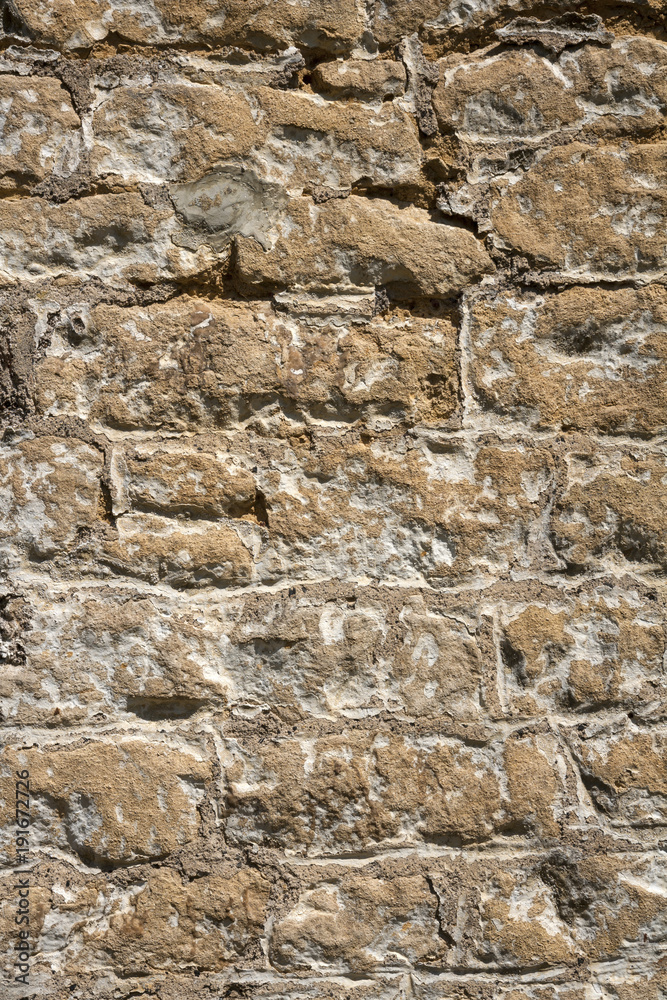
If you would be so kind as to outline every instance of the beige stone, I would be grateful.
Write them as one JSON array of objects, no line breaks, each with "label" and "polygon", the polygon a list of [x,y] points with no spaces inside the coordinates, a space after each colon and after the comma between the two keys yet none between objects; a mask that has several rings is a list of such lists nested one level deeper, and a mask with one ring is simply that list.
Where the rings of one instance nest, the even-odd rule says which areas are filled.
[{"label": "beige stone", "polygon": [[502,606],[501,656],[503,661],[504,695],[509,712],[529,716],[538,713],[572,708],[614,706],[641,715],[660,717],[664,709],[665,692],[662,677],[662,666],[665,650],[664,613],[661,596],[639,584],[623,589],[605,582],[583,588],[576,594],[567,594],[554,587],[543,589],[531,600],[522,600]]},{"label": "beige stone", "polygon": [[0,189],[5,193],[24,191],[49,177],[66,178],[80,167],[82,148],[79,118],[73,109],[70,96],[58,81],[47,78],[23,78],[11,75],[0,75],[0,103],[3,115],[2,146],[0,150]]},{"label": "beige stone", "polygon": [[571,288],[556,295],[532,295],[520,297],[511,292],[480,298],[472,308],[472,370],[475,389],[483,412],[516,420],[542,430],[563,428],[610,433],[646,435],[664,433],[666,401],[663,397],[667,297],[662,284],[641,289],[610,290]]},{"label": "beige stone", "polygon": [[627,721],[610,726],[595,724],[572,730],[568,737],[595,808],[615,826],[650,827],[657,833],[665,824],[666,773],[665,768],[665,733],[662,727],[649,730]]},{"label": "beige stone", "polygon": [[463,142],[469,145],[544,141],[582,122],[583,114],[576,101],[576,91],[568,87],[564,74],[546,59],[528,50],[509,50],[496,55],[475,56],[450,65],[447,59],[441,61],[439,81],[433,93],[433,105],[441,132],[453,133]]},{"label": "beige stone", "polygon": [[381,100],[399,96],[404,92],[406,84],[406,72],[403,64],[392,60],[338,60],[319,64],[316,68],[313,77],[315,87],[337,97],[354,97],[364,100]]},{"label": "beige stone", "polygon": [[649,279],[664,274],[665,214],[665,179],[662,143],[634,145],[627,149],[608,146],[600,149],[582,144],[573,143],[548,152],[514,184],[497,180],[491,190],[491,218],[498,245],[506,246],[523,255],[533,267],[562,274],[587,283],[603,280]]},{"label": "beige stone", "polygon": [[475,721],[483,717],[482,690],[484,667],[480,638],[476,633],[475,608],[448,607],[426,594],[396,594],[390,589],[361,591],[349,599],[323,594],[321,587],[312,587],[296,601],[286,595],[244,595],[212,603],[180,602],[177,610],[168,596],[106,585],[97,588],[67,587],[54,599],[49,586],[33,586],[30,604],[30,627],[12,663],[5,663],[0,688],[4,724],[64,727],[99,715],[185,723],[197,713],[228,709],[237,719],[249,711],[292,713],[295,718],[355,718],[387,711],[399,716]]},{"label": "beige stone", "polygon": [[306,417],[333,417],[341,406],[351,424],[381,419],[385,414],[404,415],[411,422],[453,420],[458,408],[458,382],[455,367],[455,330],[449,317],[429,319],[407,316],[389,320],[377,318],[363,327],[353,321],[298,321],[261,303],[215,302],[184,296],[166,303],[134,308],[100,305],[92,309],[84,301],[62,310],[45,357],[38,366],[36,376],[36,402],[39,413],[51,416],[67,415],[97,421],[110,427],[176,430],[216,429],[278,403]]},{"label": "beige stone", "polygon": [[[193,881],[166,867],[143,868],[140,875],[115,884],[105,875],[83,873],[69,867],[54,871],[38,870],[31,889],[35,930],[39,929],[40,952],[32,964],[31,977],[46,974],[45,990],[49,991],[55,970],[64,966],[75,981],[92,972],[102,985],[110,969],[125,982],[135,976],[144,980],[161,972],[182,973],[190,981],[194,970],[221,970],[256,950],[265,921],[269,887],[267,881],[255,872],[230,870],[219,874],[202,874]],[[0,932],[4,943],[13,949],[15,933],[9,877],[0,910]]]},{"label": "beige stone", "polygon": [[397,962],[432,966],[441,959],[446,947],[439,936],[433,896],[425,878],[419,875],[372,879],[362,874],[349,873],[323,884],[305,885],[293,909],[276,922],[271,938],[270,951],[272,963],[279,971],[319,969],[333,975],[343,973],[367,974],[387,966],[395,968]]},{"label": "beige stone", "polygon": [[151,284],[163,279],[192,277],[212,264],[210,258],[176,247],[171,240],[171,235],[180,229],[172,210],[149,208],[138,193],[100,195],[81,198],[56,206],[39,197],[21,202],[22,212],[17,214],[15,201],[8,199],[0,200],[0,285],[11,285],[40,278],[51,281],[63,277],[77,278],[87,275],[117,286],[135,282]]},{"label": "beige stone", "polygon": [[664,565],[665,557],[662,524],[665,484],[665,457],[661,449],[642,446],[598,448],[591,442],[579,441],[580,447],[567,455],[568,477],[557,497],[552,516],[552,534],[557,551],[568,565],[600,568],[606,564],[618,567],[641,566],[645,571],[654,572]]},{"label": "beige stone", "polygon": [[390,202],[379,199],[368,200],[353,196],[342,201],[334,200],[314,207],[308,199],[294,199],[289,206],[290,234],[281,235],[267,254],[256,241],[241,238],[238,245],[236,271],[238,279],[244,287],[270,290],[293,286],[320,288],[331,286],[370,285],[385,286],[398,297],[454,295],[469,283],[492,271],[493,265],[481,243],[468,231],[431,221],[428,212],[409,206],[399,208]]},{"label": "beige stone", "polygon": [[421,155],[416,126],[405,112],[391,105],[376,110],[358,102],[339,107],[310,94],[259,87],[242,92],[231,86],[170,82],[157,88],[151,85],[115,88],[96,108],[93,118],[94,144],[92,158],[93,173],[100,178],[120,178],[125,183],[195,182],[224,163],[252,164],[260,177],[300,190],[322,186],[347,189],[354,183],[390,184],[418,182]]},{"label": "beige stone", "polygon": [[[32,747],[6,746],[1,764],[4,781],[13,785],[17,771],[28,769],[33,821],[30,838],[32,851],[42,844],[46,849],[72,852],[87,864],[117,865],[168,855],[197,836],[200,821],[198,810],[211,769],[200,750],[161,744],[134,737],[118,737]],[[14,796],[10,805],[9,796],[4,804],[2,845],[5,859],[14,853]]]},{"label": "beige stone", "polygon": [[100,485],[103,461],[101,452],[87,444],[53,436],[38,437],[27,435],[9,447],[5,446],[0,461],[3,502],[3,518],[1,523],[2,557],[5,568],[16,565],[21,553],[31,562],[38,564],[44,560],[70,556],[104,515]]},{"label": "beige stone", "polygon": [[16,10],[29,29],[45,43],[69,50],[88,50],[97,42],[104,40],[110,32],[133,43],[157,45],[191,43],[253,47],[263,50],[282,49],[295,44],[319,51],[343,51],[356,42],[364,30],[362,16],[353,0],[328,0],[316,4],[309,0],[296,10],[285,0],[269,3],[263,0],[221,0],[212,5],[202,0],[193,3],[182,0],[142,0],[131,8],[119,7],[109,1],[86,0],[75,7],[61,0],[54,4],[45,0],[17,0]]},{"label": "beige stone", "polygon": [[446,736],[396,737],[381,732],[360,736],[352,733],[313,740],[284,740],[265,745],[227,741],[225,762],[228,793],[227,838],[234,843],[272,846],[297,854],[342,854],[424,844],[481,842],[505,833],[548,839],[558,836],[563,824],[576,815],[578,805],[568,797],[564,776],[569,766],[552,735],[534,738],[518,733],[503,742],[490,736],[488,746],[471,746]]}]

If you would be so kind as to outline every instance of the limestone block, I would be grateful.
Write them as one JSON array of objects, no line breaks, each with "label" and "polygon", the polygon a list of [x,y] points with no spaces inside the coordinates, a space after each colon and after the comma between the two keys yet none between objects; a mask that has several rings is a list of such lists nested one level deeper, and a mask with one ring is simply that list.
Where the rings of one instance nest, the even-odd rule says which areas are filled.
[{"label": "limestone block", "polygon": [[387,98],[400,96],[405,91],[406,81],[406,72],[403,63],[391,60],[355,60],[351,59],[322,63],[317,66],[313,75],[313,82],[318,89],[337,97],[353,97],[365,100],[382,100]]},{"label": "limestone block", "polygon": [[[33,819],[30,834],[33,852],[42,844],[48,851],[57,847],[82,859],[86,864],[114,866],[167,855],[192,840],[197,834],[200,822],[198,807],[203,798],[205,783],[212,773],[210,764],[197,749],[176,747],[130,736],[113,739],[75,740],[23,749],[19,746],[6,746],[0,765],[4,780],[13,782],[15,772],[29,769]],[[9,853],[14,854],[14,800],[4,802],[2,842],[5,864]]]},{"label": "limestone block", "polygon": [[217,46],[237,45],[265,50],[284,49],[293,44],[318,51],[333,52],[345,51],[359,40],[364,30],[364,20],[354,0],[310,0],[296,8],[286,0],[217,0],[213,4],[198,0],[143,0],[129,8],[117,5],[110,0],[86,0],[75,7],[63,0],[53,3],[46,0],[17,0],[14,6],[18,16],[30,35],[66,51],[86,51],[110,34],[119,36],[131,43],[150,45],[205,43]]},{"label": "limestone block", "polygon": [[433,896],[426,879],[420,875],[404,875],[388,879],[367,877],[363,874],[349,873],[327,883],[305,885],[294,907],[276,922],[271,935],[270,952],[272,964],[281,971],[319,969],[334,975],[344,973],[367,974],[388,967],[437,964],[447,948],[439,936]]},{"label": "limestone block", "polygon": [[472,376],[481,408],[497,419],[499,414],[540,429],[573,429],[596,432],[640,435],[664,433],[666,400],[663,395],[665,355],[667,348],[667,298],[662,284],[640,289],[603,290],[573,287],[556,295],[530,295],[523,297],[508,292],[481,298],[472,307]]},{"label": "limestone block", "polygon": [[[192,881],[165,867],[143,867],[140,875],[114,883],[108,874],[85,873],[61,864],[54,870],[42,865],[35,873],[32,890],[35,937],[40,949],[33,962],[30,978],[44,975],[53,982],[55,970],[65,970],[76,982],[92,972],[103,989],[106,970],[113,969],[121,980],[152,977],[161,972],[182,973],[189,980],[194,969],[218,971],[254,952],[263,929],[268,899],[268,882],[255,872],[229,870],[216,874],[206,873]],[[0,937],[13,950],[14,932],[10,876],[3,878],[7,891],[0,906]],[[44,995],[52,995],[47,981]],[[11,968],[11,959],[4,968]]]},{"label": "limestone block", "polygon": [[5,193],[24,191],[49,177],[64,178],[72,174],[80,165],[82,153],[81,123],[73,108],[70,96],[58,81],[47,77],[26,79],[16,75],[2,74],[0,78],[0,104],[3,116],[2,142],[0,146],[0,189]]},{"label": "limestone block", "polygon": [[410,206],[401,208],[381,199],[370,200],[353,196],[344,200],[334,200],[315,206],[307,199],[294,199],[288,207],[289,231],[279,237],[269,252],[265,252],[256,241],[240,238],[235,271],[241,284],[252,289],[276,290],[295,285],[316,288],[331,286],[370,285],[385,286],[398,297],[455,295],[466,285],[493,271],[493,265],[482,245],[470,232],[460,228],[432,222],[427,212]]},{"label": "limestone block", "polygon": [[[484,642],[475,609],[445,604],[426,593],[395,594],[391,589],[351,590],[348,598],[325,593],[322,587],[305,588],[299,597],[251,594],[205,603],[191,599],[175,608],[172,599],[148,591],[109,586],[64,588],[55,601],[50,588],[34,586],[25,640],[2,670],[0,693],[4,726],[27,724],[62,727],[96,717],[121,715],[129,720],[188,722],[196,713],[227,709],[238,719],[248,712],[283,712],[297,718],[360,718],[385,712],[422,719],[444,718],[476,722],[483,718]],[[13,613],[18,617],[27,610],[16,605]]]},{"label": "limestone block", "polygon": [[[273,310],[265,302],[224,303],[183,296],[166,303],[131,309],[101,304],[92,308],[84,301],[63,308],[53,325],[50,344],[36,370],[36,403],[39,413],[50,416],[74,416],[117,428],[185,431],[226,427],[257,412],[280,408],[302,418],[334,418],[342,409],[349,424],[398,419],[404,414],[410,422],[454,420],[458,409],[458,381],[455,363],[455,328],[446,311],[441,318],[399,317],[387,320],[377,317],[362,327],[352,317],[299,319]],[[333,304],[323,303],[324,316]]]},{"label": "limestone block", "polygon": [[192,277],[211,261],[172,244],[171,236],[180,229],[171,208],[155,209],[148,206],[138,193],[96,195],[71,200],[59,206],[40,198],[32,198],[23,202],[20,215],[13,200],[0,200],[0,287],[40,278],[51,281],[62,277],[76,279],[83,275],[100,279],[111,286],[137,282],[151,284],[163,279]]},{"label": "limestone block", "polygon": [[16,564],[22,554],[35,564],[63,555],[66,559],[102,517],[100,483],[103,461],[101,452],[87,444],[49,435],[37,437],[28,433],[10,446],[4,445],[0,459],[3,514],[0,529],[2,541],[2,559],[5,568]]},{"label": "limestone block", "polygon": [[567,736],[595,808],[616,827],[650,828],[657,834],[665,825],[667,818],[665,776],[665,732],[662,726],[650,729],[627,719],[608,725],[596,722],[572,729]]},{"label": "limestone block", "polygon": [[224,760],[228,787],[226,835],[232,843],[271,846],[294,854],[323,855],[378,851],[411,845],[479,843],[505,834],[554,840],[571,820],[586,824],[587,816],[567,789],[566,774],[570,768],[554,735],[530,736],[519,731],[503,740],[489,732],[486,740],[480,736],[473,746],[445,735],[401,737],[379,731],[376,736],[351,732],[338,736],[276,740],[270,743],[227,741]]},{"label": "limestone block", "polygon": [[666,649],[664,595],[638,582],[621,587],[610,580],[589,585],[570,595],[555,587],[541,588],[531,595],[500,603],[502,624],[500,640],[504,700],[509,712],[529,716],[537,713],[608,706],[633,712],[636,716],[662,717],[666,696],[662,666]]},{"label": "limestone block", "polygon": [[580,448],[571,451],[567,457],[568,477],[555,502],[551,524],[554,545],[559,554],[571,568],[613,566],[620,568],[639,567],[650,573],[659,571],[665,562],[664,535],[662,524],[662,511],[664,507],[665,475],[665,457],[661,448],[647,446],[598,448],[579,440]]},{"label": "limestone block", "polygon": [[499,180],[492,185],[491,217],[498,245],[508,247],[525,256],[534,268],[559,273],[584,282],[637,279],[649,280],[664,274],[664,248],[666,236],[664,151],[662,143],[632,145],[628,149],[610,146],[598,148],[576,143],[555,148],[542,157],[514,184]]}]

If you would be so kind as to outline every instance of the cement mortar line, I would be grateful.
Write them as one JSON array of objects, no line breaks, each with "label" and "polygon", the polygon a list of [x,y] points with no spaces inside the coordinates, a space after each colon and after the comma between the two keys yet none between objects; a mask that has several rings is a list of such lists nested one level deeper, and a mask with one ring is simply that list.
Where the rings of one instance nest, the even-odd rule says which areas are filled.
[{"label": "cement mortar line", "polygon": [[152,584],[140,579],[124,577],[81,579],[74,581],[14,572],[13,578],[0,585],[7,593],[24,589],[24,597],[32,592],[41,593],[47,588],[50,593],[66,594],[76,592],[117,589],[180,602],[190,601],[217,607],[226,600],[258,595],[277,595],[285,591],[301,588],[306,593],[299,595],[290,595],[296,602],[301,597],[310,596],[310,592],[329,583],[342,590],[349,588],[361,588],[365,590],[409,591],[448,596],[477,595],[492,588],[533,582],[552,589],[561,588],[565,594],[580,590],[586,586],[630,579],[638,586],[652,588],[663,587],[667,582],[660,571],[648,570],[640,576],[635,568],[615,565],[575,577],[552,571],[516,571],[509,575],[470,580],[458,585],[438,586],[418,578],[388,581],[370,577],[333,578],[324,576],[305,579],[290,579],[273,584],[251,584],[241,587],[213,587],[177,589],[165,584]]},{"label": "cement mortar line", "polygon": [[[59,729],[43,726],[0,726],[0,739],[15,746],[19,744],[27,749],[58,743],[65,746],[83,739],[98,739],[111,744],[114,737],[144,740],[148,744],[159,735],[167,742],[171,738],[180,746],[192,746],[192,742],[212,736],[241,743],[257,739],[272,743],[279,738],[272,732],[257,736],[251,733],[225,732],[225,727],[253,724],[254,718],[211,719],[209,714],[229,712],[229,706],[223,706],[196,718],[181,723],[164,720],[157,721],[118,718],[96,723],[91,730],[91,720]],[[477,718],[443,719],[428,721],[415,731],[412,727],[420,722],[419,718],[390,716],[385,720],[393,724],[392,735],[417,741],[436,737],[461,743],[471,742],[487,746],[506,741],[515,733],[545,726],[548,733],[559,736],[583,725],[588,730],[603,729],[628,720],[626,711],[619,708],[573,716],[548,714],[508,718],[490,716]],[[324,728],[347,723],[350,738],[356,733],[377,732],[377,715],[361,719],[343,719],[339,716],[311,716],[301,720],[299,731],[285,735],[284,742],[301,740],[315,727]],[[634,728],[648,735],[667,726],[667,718],[639,718],[635,715],[631,721]],[[266,707],[257,706],[257,715]],[[487,731],[478,733],[481,726]]]},{"label": "cement mortar line", "polygon": [[[441,428],[419,424],[400,428],[404,438],[427,438],[475,442],[479,439],[495,437],[506,443],[514,443],[524,447],[535,442],[541,444],[556,443],[560,451],[571,440],[586,438],[603,448],[624,447],[646,450],[667,445],[667,431],[653,435],[649,438],[620,434],[614,435],[598,433],[595,428],[540,430],[510,418],[504,423],[488,426],[480,422],[488,418],[471,410],[467,413],[470,425],[457,428]],[[256,417],[220,430],[161,431],[157,430],[118,431],[94,422],[82,421],[82,425],[95,434],[114,444],[172,441],[185,442],[202,438],[231,442],[238,435],[254,435],[253,431],[246,428]],[[306,416],[302,427],[341,433],[345,436],[368,429],[362,420],[357,427],[346,422],[312,420]],[[60,422],[78,418],[60,416],[43,419],[41,426],[46,434],[56,434],[49,427],[49,421]],[[390,438],[395,435],[395,430],[371,432],[377,439]],[[268,438],[285,447],[290,448],[289,438]],[[466,398],[473,402],[472,388],[468,387]],[[462,352],[462,361],[469,367]]]}]

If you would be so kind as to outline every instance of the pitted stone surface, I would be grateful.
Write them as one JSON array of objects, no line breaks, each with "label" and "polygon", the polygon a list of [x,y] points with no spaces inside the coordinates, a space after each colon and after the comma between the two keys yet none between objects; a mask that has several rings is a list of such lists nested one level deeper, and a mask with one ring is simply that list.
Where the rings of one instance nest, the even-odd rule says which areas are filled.
[{"label": "pitted stone surface", "polygon": [[[664,1],[487,0],[11,0],[3,6],[0,87],[0,996],[25,1000],[665,1000],[667,953],[667,587],[667,290],[667,42]],[[29,985],[16,979],[18,882],[29,874]],[[16,779],[30,771],[29,856],[17,854]]]}]

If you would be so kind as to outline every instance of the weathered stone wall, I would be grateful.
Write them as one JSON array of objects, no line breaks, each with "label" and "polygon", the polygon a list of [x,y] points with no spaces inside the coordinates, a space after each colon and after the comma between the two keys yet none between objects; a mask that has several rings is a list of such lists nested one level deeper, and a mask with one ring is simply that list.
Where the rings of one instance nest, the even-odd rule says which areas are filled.
[{"label": "weathered stone wall", "polygon": [[[0,67],[1,588],[0,997],[100,1000],[663,1000],[667,995],[667,617],[667,53],[664,0],[581,3],[515,0],[5,0]],[[29,986],[16,981],[18,866],[30,869]],[[16,855],[15,779],[30,771],[29,851]]]}]

